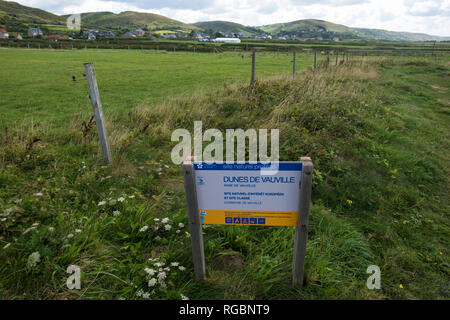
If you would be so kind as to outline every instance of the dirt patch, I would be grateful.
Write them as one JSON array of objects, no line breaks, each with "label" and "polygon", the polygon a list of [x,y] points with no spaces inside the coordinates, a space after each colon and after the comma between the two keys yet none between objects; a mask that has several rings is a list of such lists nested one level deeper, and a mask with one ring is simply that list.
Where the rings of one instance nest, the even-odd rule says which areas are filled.
[{"label": "dirt patch", "polygon": [[227,271],[240,269],[243,267],[244,263],[242,256],[239,252],[234,251],[230,249],[227,249],[221,252],[213,259],[213,263],[212,264],[214,268],[221,270],[227,270]]},{"label": "dirt patch", "polygon": [[441,93],[443,93],[447,92],[447,89],[445,88],[443,88],[437,85],[434,85],[430,84],[431,87],[437,91]]}]

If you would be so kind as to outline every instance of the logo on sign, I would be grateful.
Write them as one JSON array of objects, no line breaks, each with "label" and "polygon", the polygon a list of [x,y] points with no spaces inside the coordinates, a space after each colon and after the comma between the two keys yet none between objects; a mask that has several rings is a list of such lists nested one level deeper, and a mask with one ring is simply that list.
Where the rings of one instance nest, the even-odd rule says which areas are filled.
[{"label": "logo on sign", "polygon": [[240,220],[242,219],[240,217],[236,217],[233,219],[233,223],[235,224],[239,224],[242,222]]}]

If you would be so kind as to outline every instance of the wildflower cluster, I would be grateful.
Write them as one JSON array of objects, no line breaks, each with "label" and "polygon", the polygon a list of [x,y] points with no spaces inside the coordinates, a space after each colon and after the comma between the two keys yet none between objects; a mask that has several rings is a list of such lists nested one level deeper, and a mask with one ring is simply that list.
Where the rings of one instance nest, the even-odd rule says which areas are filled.
[{"label": "wildflower cluster", "polygon": [[[179,272],[183,272],[187,269],[178,262],[166,263],[163,259],[157,258],[151,258],[147,261],[149,266],[146,266],[143,271],[145,272],[146,278],[146,289],[140,289],[136,292],[136,296],[148,299],[158,293],[167,289],[169,285],[173,287],[174,286],[171,280],[173,280],[177,276]],[[184,300],[189,299],[185,296],[180,293],[180,298]]]},{"label": "wildflower cluster", "polygon": [[159,241],[163,240],[162,239],[161,235],[165,235],[172,230],[175,230],[176,235],[181,233],[181,229],[185,227],[183,223],[174,224],[176,223],[171,223],[170,218],[166,217],[161,219],[159,218],[153,218],[154,224],[155,225],[151,226],[145,225],[140,228],[139,232],[145,233],[146,232],[151,228],[151,230],[156,234],[155,240],[159,242]]}]

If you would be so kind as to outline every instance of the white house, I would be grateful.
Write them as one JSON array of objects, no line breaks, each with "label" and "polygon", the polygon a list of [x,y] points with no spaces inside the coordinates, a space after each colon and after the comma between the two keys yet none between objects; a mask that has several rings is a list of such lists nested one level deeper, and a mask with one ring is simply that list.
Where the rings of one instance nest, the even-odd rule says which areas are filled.
[{"label": "white house", "polygon": [[216,42],[231,43],[241,43],[241,40],[238,38],[217,38],[212,41]]},{"label": "white house", "polygon": [[4,29],[0,29],[0,39],[5,39],[9,38],[9,36],[8,32]]}]

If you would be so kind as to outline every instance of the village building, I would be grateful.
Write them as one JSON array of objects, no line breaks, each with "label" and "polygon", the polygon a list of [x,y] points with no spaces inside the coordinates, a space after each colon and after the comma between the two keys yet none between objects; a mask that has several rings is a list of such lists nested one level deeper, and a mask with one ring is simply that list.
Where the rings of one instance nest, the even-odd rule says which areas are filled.
[{"label": "village building", "polygon": [[0,29],[0,39],[5,39],[9,38],[9,36],[8,32],[4,29]]},{"label": "village building", "polygon": [[138,36],[143,36],[145,35],[145,31],[139,28],[140,29],[136,29],[134,32],[135,35]]},{"label": "village building", "polygon": [[43,33],[39,27],[30,27],[28,30],[28,36],[30,37],[43,36]]},{"label": "village building", "polygon": [[136,34],[130,31],[127,32],[123,34],[122,33],[122,37],[127,38],[136,37]]},{"label": "village building", "polygon": [[231,43],[241,43],[241,40],[238,38],[217,38],[212,41],[216,42]]},{"label": "village building", "polygon": [[18,33],[13,33],[12,35],[15,39],[19,40],[23,40],[23,37]]},{"label": "village building", "polygon": [[53,41],[57,42],[60,38],[60,36],[58,35],[45,35],[44,37],[46,40]]}]

